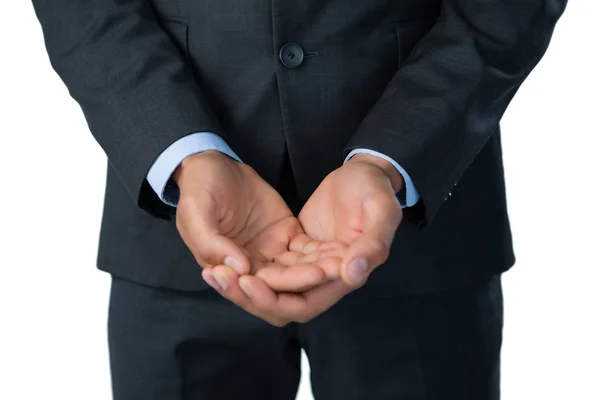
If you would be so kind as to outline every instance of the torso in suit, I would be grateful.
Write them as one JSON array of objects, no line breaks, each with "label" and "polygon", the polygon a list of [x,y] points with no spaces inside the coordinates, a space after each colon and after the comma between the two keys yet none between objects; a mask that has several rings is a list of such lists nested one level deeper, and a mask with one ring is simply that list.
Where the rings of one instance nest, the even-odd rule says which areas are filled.
[{"label": "torso in suit", "polygon": [[[372,138],[353,139],[362,122],[379,99],[395,73],[412,57],[419,58],[418,44],[440,17],[440,3],[419,1],[327,2],[319,6],[304,2],[246,2],[237,4],[188,1],[153,1],[158,21],[176,45],[185,66],[174,65],[168,72],[144,71],[160,85],[187,83],[198,86],[209,111],[197,116],[195,110],[174,112],[168,109],[144,110],[139,103],[132,105],[143,119],[160,120],[161,138],[139,136],[141,140],[156,140],[165,148],[174,138],[205,129],[222,134],[238,155],[272,185],[278,187],[282,180],[293,180],[297,188],[298,198],[285,198],[291,204],[303,204],[325,176],[341,164],[348,149],[359,145],[395,155],[391,149],[419,137],[420,130],[432,129],[413,121],[394,138],[378,138],[376,134],[389,128],[374,121]],[[399,156],[400,165],[414,165],[425,171],[444,167],[443,152],[474,152],[472,163],[458,167],[453,165],[422,182],[415,171],[417,187],[422,195],[422,202],[406,211],[405,223],[401,224],[388,261],[371,277],[369,285],[394,293],[417,293],[462,285],[507,270],[514,262],[505,198],[498,120],[470,128],[456,124],[456,129],[472,129],[463,135],[478,140],[487,139],[486,143],[442,143],[455,148],[439,149],[440,155],[426,153],[415,155],[415,160]],[[172,218],[173,210],[164,205],[144,181],[143,175],[156,154],[151,153],[143,165],[124,159],[126,175],[136,174],[140,180],[130,186],[119,175],[119,166],[109,164],[105,206],[98,262],[99,267],[116,275],[148,284],[184,289],[195,289],[206,286],[197,272],[197,264],[181,240]],[[303,61],[293,68],[286,67],[280,58],[280,51],[287,43],[297,43],[303,49]],[[444,98],[419,100],[434,113]],[[287,152],[294,176],[281,176]],[[158,88],[147,96],[176,95]],[[420,110],[413,117],[407,110],[405,118],[420,118]],[[423,185],[437,186],[431,195]],[[410,97],[411,87],[401,87],[394,90],[405,90]],[[470,154],[455,154],[461,161]],[[194,87],[184,98],[196,95]],[[137,133],[123,131],[121,135],[133,135]],[[398,104],[399,111],[410,105]],[[121,154],[122,158],[141,156]],[[445,185],[447,192],[437,193]]]},{"label": "torso in suit", "polygon": [[178,234],[173,217],[175,209],[164,204],[144,179],[155,158],[169,145],[192,132],[214,132],[281,194],[296,214],[326,175],[340,166],[352,149],[366,148],[388,155],[408,171],[420,195],[419,203],[404,210],[405,218],[398,230],[387,263],[378,268],[362,291],[384,296],[415,295],[478,284],[508,269],[515,261],[506,206],[499,121],[517,89],[542,56],[566,1],[384,0],[234,1],[193,0],[105,1],[36,0],[34,4],[44,30],[51,62],[83,109],[91,130],[108,155],[106,194],[97,267],[126,282],[197,293],[207,288],[199,272],[199,267]]}]

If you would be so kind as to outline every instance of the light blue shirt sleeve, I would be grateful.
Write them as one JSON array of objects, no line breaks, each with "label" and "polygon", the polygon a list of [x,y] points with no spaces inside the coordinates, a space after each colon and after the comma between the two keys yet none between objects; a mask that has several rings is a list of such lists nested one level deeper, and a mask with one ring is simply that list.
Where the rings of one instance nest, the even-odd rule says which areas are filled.
[{"label": "light blue shirt sleeve", "polygon": [[147,175],[147,181],[162,201],[171,206],[176,207],[178,201],[179,193],[177,186],[169,182],[172,174],[186,157],[206,151],[219,151],[240,162],[242,161],[220,136],[210,132],[198,132],[187,135],[173,143],[156,158]]},{"label": "light blue shirt sleeve", "polygon": [[419,200],[420,196],[414,185],[414,184],[406,170],[405,170],[395,161],[389,157],[381,153],[372,150],[360,148],[352,151],[345,159],[344,163],[357,154],[364,153],[379,157],[384,159],[392,164],[399,172],[403,177],[405,184],[405,199],[401,199],[401,204],[403,208],[407,207],[411,207],[415,205]]},{"label": "light blue shirt sleeve", "polygon": [[[171,206],[176,207],[179,195],[177,186],[169,182],[172,174],[186,157],[206,151],[219,151],[240,162],[243,162],[221,137],[211,132],[196,132],[188,135],[176,141],[159,155],[151,166],[147,175],[147,179],[150,185],[163,202]],[[357,154],[364,153],[376,156],[384,159],[391,163],[399,172],[404,177],[406,198],[401,201],[402,207],[412,207],[419,201],[419,195],[409,175],[399,164],[389,157],[381,153],[367,149],[354,149],[346,158],[344,163]]]}]

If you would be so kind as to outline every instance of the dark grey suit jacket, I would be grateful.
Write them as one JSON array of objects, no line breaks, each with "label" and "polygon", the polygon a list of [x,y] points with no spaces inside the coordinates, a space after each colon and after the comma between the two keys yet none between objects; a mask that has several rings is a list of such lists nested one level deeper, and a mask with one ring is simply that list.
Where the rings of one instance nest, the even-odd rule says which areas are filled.
[{"label": "dark grey suit jacket", "polygon": [[[419,204],[406,211],[387,263],[374,273],[367,287],[390,294],[424,292],[465,284],[504,271],[515,263],[505,200],[499,122],[515,92],[546,51],[555,24],[566,6],[566,0],[227,0],[32,0],[44,32],[51,63],[83,110],[91,131],[108,156],[108,174],[98,262],[100,269],[144,284],[182,289],[205,289],[198,266],[177,233],[173,219],[174,211],[160,201],[144,179],[154,159],[174,141],[192,132],[209,131],[221,135],[235,152],[274,187],[293,186],[298,190],[282,190],[285,199],[297,211],[327,174],[341,165],[345,155],[354,148],[368,148],[389,155],[407,170],[422,198]],[[279,58],[280,49],[291,41],[304,48],[304,60],[295,68],[287,68]]]}]

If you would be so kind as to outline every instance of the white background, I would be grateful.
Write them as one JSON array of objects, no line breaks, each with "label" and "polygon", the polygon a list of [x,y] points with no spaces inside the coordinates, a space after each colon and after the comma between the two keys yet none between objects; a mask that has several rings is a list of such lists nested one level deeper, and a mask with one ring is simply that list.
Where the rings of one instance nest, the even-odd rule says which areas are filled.
[{"label": "white background", "polygon": [[[0,1],[0,155],[0,399],[35,399],[90,400],[111,398],[105,325],[110,277],[94,268],[103,197],[105,156],[90,134],[80,110],[48,63],[40,29],[29,1]],[[548,53],[514,99],[502,122],[509,204],[518,261],[516,267],[505,276],[506,322],[503,356],[503,399],[600,400],[600,259],[599,204],[600,68],[598,56],[600,49],[600,3],[593,0],[572,0],[557,28]],[[299,399],[311,399],[305,364]]]}]

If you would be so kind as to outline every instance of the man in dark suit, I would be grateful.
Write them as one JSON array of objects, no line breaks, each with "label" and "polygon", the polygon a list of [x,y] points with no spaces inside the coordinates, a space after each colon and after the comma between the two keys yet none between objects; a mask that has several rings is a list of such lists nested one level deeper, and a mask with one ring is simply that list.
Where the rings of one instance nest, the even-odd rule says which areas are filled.
[{"label": "man in dark suit", "polygon": [[333,0],[329,1],[87,0],[32,0],[44,32],[51,63],[82,108],[92,132],[109,157],[98,266],[113,275],[109,316],[109,342],[115,399],[292,399],[298,389],[300,348],[305,348],[311,364],[313,393],[317,399],[498,399],[502,316],[500,274],[515,264],[505,201],[499,122],[515,92],[543,55],[567,0]]}]

